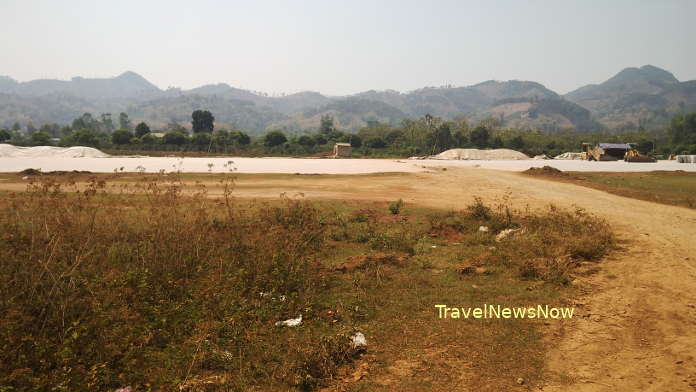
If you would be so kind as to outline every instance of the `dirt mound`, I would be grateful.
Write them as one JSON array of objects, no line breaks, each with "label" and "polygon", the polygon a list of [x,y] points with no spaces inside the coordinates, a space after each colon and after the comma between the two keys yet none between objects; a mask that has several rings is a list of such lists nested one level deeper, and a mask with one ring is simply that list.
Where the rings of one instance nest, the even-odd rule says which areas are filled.
[{"label": "dirt mound", "polygon": [[0,158],[80,158],[84,157],[93,158],[100,158],[109,157],[109,155],[101,151],[94,148],[78,146],[65,148],[63,147],[43,146],[29,147],[19,147],[8,144],[0,144]]},{"label": "dirt mound", "polygon": [[450,160],[524,160],[531,159],[526,155],[517,151],[509,149],[494,149],[490,150],[468,149],[451,149],[429,158],[431,159]]},{"label": "dirt mound", "polygon": [[526,174],[535,176],[568,177],[568,174],[556,168],[546,165],[542,167],[532,167],[522,172]]}]

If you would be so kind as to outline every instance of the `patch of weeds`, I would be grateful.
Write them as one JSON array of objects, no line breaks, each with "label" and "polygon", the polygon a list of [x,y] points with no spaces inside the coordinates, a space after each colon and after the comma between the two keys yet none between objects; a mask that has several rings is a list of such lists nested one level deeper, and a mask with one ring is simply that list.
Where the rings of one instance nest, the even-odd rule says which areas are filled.
[{"label": "patch of weeds", "polygon": [[393,202],[391,203],[388,208],[391,214],[394,215],[399,215],[405,203],[404,203],[402,199],[397,200],[399,201]]}]

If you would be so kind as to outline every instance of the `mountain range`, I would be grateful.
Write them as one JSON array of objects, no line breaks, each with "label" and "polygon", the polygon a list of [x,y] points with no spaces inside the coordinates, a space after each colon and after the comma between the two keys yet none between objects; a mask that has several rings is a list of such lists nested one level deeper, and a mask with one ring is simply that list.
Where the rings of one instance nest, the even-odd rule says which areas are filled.
[{"label": "mountain range", "polygon": [[372,90],[348,96],[331,97],[313,91],[275,97],[236,88],[223,83],[207,85],[188,90],[173,88],[162,90],[135,72],[126,72],[114,78],[86,78],[76,77],[69,81],[46,79],[18,82],[9,77],[0,76],[0,127],[8,127],[17,122],[24,125],[30,122],[36,125],[49,122],[68,124],[85,112],[96,114],[127,112],[133,121],[146,121],[155,129],[165,128],[170,124],[189,125],[191,112],[197,109],[208,109],[216,116],[217,127],[232,127],[258,135],[269,129],[282,129],[294,133],[317,130],[322,115],[332,114],[339,129],[354,131],[374,121],[395,125],[406,119],[414,119],[429,114],[447,119],[466,117],[471,122],[494,118],[504,127],[552,132],[567,130],[586,131],[604,129],[624,131],[661,126],[667,123],[672,115],[681,111],[696,110],[696,81],[679,81],[670,72],[650,65],[637,68],[626,68],[601,84],[584,86],[562,96],[534,81],[488,81],[465,87],[427,87],[405,93],[391,90],[381,91]]}]

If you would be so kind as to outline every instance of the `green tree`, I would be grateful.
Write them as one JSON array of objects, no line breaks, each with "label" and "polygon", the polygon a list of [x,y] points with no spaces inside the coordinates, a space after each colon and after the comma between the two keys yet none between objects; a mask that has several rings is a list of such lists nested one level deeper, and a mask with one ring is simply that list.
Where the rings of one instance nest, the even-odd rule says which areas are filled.
[{"label": "green tree", "polygon": [[194,134],[191,139],[191,143],[199,147],[206,147],[210,146],[212,140],[211,133],[207,132],[200,132]]},{"label": "green tree", "polygon": [[132,126],[131,122],[127,113],[123,112],[122,111],[119,115],[119,128],[121,129],[125,129],[130,130]]},{"label": "green tree", "polygon": [[330,133],[335,130],[334,124],[334,120],[332,116],[328,114],[326,114],[321,116],[320,123],[319,133],[326,135]]},{"label": "green tree", "polygon": [[130,144],[134,136],[133,132],[129,130],[125,129],[121,129],[113,132],[111,136],[111,140],[113,144],[118,145],[123,145]]},{"label": "green tree", "polygon": [[165,134],[163,139],[164,144],[175,145],[180,146],[185,144],[190,140],[187,134],[181,131],[170,131]]},{"label": "green tree", "polygon": [[302,135],[297,139],[297,143],[306,147],[313,147],[316,143],[314,139],[310,136],[306,135]]},{"label": "green tree", "polygon": [[4,129],[0,129],[0,143],[3,143],[11,139],[12,136],[9,131]]},{"label": "green tree", "polygon": [[449,149],[452,143],[452,137],[450,127],[448,123],[442,123],[434,130],[433,151],[434,153],[438,153]]},{"label": "green tree", "polygon": [[214,117],[210,111],[206,110],[197,110],[192,113],[192,128],[194,133],[204,132],[208,132],[212,133],[214,129]]},{"label": "green tree", "polygon": [[274,147],[283,144],[287,142],[287,137],[280,131],[271,131],[264,136],[264,145],[268,147]]},{"label": "green tree", "polygon": [[360,136],[356,135],[350,135],[349,141],[351,145],[351,147],[356,148],[360,148],[362,145],[362,140]]},{"label": "green tree", "polygon": [[114,125],[111,117],[111,113],[102,113],[100,117],[101,118],[101,122],[100,129],[107,132],[112,132],[114,129]]},{"label": "green tree", "polygon": [[64,139],[65,144],[72,145],[87,146],[98,147],[100,144],[100,139],[99,135],[97,131],[93,129],[76,129],[66,137]]},{"label": "green tree", "polygon": [[479,148],[484,148],[489,145],[489,141],[490,133],[487,127],[483,125],[479,125],[471,132],[470,137],[471,142],[475,146]]},{"label": "green tree", "polygon": [[325,145],[328,141],[324,135],[320,134],[315,134],[314,137],[317,146],[318,145]]},{"label": "green tree", "polygon": [[520,150],[524,148],[525,147],[525,143],[523,139],[520,135],[516,136],[510,140],[510,148],[516,150]]},{"label": "green tree", "polygon": [[143,135],[140,139],[141,144],[148,145],[153,145],[157,143],[158,140],[159,139],[150,133],[146,133],[148,134]]},{"label": "green tree", "polygon": [[40,132],[44,132],[49,134],[53,137],[59,137],[60,135],[60,127],[58,124],[54,123],[46,123],[41,126],[39,130]]},{"label": "green tree", "polygon": [[92,130],[99,130],[99,123],[93,117],[90,113],[84,113],[82,116],[74,120],[72,124],[72,129],[75,130],[85,129]]},{"label": "green tree", "polygon": [[381,137],[373,137],[369,139],[365,143],[367,147],[379,149],[384,148],[388,145],[387,144]]},{"label": "green tree", "polygon": [[32,134],[30,140],[32,144],[37,146],[46,145],[51,145],[50,140],[51,142],[51,135],[45,132],[40,132],[40,131]]},{"label": "green tree", "polygon": [[232,138],[234,142],[238,145],[242,146],[246,146],[250,144],[251,143],[251,139],[249,135],[244,132],[240,131],[235,131],[237,132],[232,133]]},{"label": "green tree", "polygon": [[15,132],[22,130],[21,129],[21,127],[19,123],[17,122],[16,122],[12,125],[11,130]]},{"label": "green tree", "polygon": [[[150,127],[144,122],[140,122],[135,128],[135,136],[139,138],[143,138],[141,137],[151,132]],[[126,129],[128,128],[124,128],[122,129]]]},{"label": "green tree", "polygon": [[34,122],[29,121],[27,124],[27,134],[30,136],[34,134],[37,130],[33,123]]}]

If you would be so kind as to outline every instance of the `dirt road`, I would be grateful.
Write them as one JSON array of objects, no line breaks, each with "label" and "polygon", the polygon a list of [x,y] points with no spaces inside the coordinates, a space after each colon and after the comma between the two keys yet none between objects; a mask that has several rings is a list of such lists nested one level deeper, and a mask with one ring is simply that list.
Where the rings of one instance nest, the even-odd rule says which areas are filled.
[{"label": "dirt road", "polygon": [[[402,198],[405,202],[440,208],[460,208],[471,202],[473,196],[480,196],[486,200],[501,200],[509,194],[509,203],[518,208],[543,206],[551,203],[566,207],[577,206],[610,220],[627,248],[601,264],[602,272],[576,281],[584,296],[577,301],[577,309],[583,317],[564,322],[552,338],[557,340],[547,358],[547,376],[543,391],[696,391],[696,211],[617,196],[581,186],[538,179],[516,173],[470,168],[451,169],[425,173],[344,176],[240,176],[234,194],[240,197],[275,198],[282,193],[294,198],[299,193],[309,199],[379,200],[392,201]],[[18,190],[25,184],[2,181],[0,188]],[[212,181],[207,184],[214,194],[216,183]]]},{"label": "dirt road", "polygon": [[575,318],[563,325],[560,343],[549,354],[547,363],[548,379],[542,391],[608,391],[612,390],[649,391],[683,391],[696,390],[696,211],[626,198],[579,186],[532,178],[520,174],[480,169],[450,169],[446,171],[403,175],[378,175],[328,178],[300,176],[259,183],[253,180],[240,180],[235,194],[247,197],[276,197],[281,191],[291,196],[302,192],[306,198],[325,199],[404,200],[408,203],[444,208],[457,208],[471,201],[474,195],[490,200],[499,200],[508,193],[511,205],[537,207],[552,203],[561,206],[578,206],[610,220],[625,244],[625,249],[602,264],[602,272],[576,282],[585,296],[577,301],[577,308],[583,317]]}]

